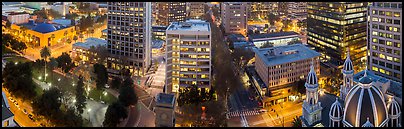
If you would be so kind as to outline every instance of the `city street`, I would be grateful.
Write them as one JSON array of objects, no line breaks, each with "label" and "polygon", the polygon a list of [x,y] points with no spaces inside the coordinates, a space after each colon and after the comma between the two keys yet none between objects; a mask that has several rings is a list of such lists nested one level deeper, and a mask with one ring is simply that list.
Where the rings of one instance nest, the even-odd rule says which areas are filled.
[{"label": "city street", "polygon": [[26,109],[28,113],[32,114],[32,107],[24,103],[18,99],[17,99],[14,97],[12,97],[17,102],[19,106],[18,107],[9,99],[11,98],[10,94],[3,88],[2,87],[2,91],[6,94],[10,108],[11,111],[14,115],[14,120],[22,127],[35,127],[39,126],[39,124],[35,122],[30,119],[29,120],[28,114],[24,114],[23,110]]}]

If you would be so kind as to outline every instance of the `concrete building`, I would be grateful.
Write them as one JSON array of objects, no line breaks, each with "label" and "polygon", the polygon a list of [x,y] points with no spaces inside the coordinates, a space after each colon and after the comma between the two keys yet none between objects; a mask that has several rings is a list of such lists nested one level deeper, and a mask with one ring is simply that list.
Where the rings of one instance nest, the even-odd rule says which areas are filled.
[{"label": "concrete building", "polygon": [[297,19],[302,20],[307,18],[307,2],[289,2],[287,3],[288,9],[288,16],[292,18],[296,18]]},{"label": "concrete building", "polygon": [[29,19],[30,19],[30,15],[27,13],[22,12],[20,13],[16,12],[12,12],[8,14],[7,17],[8,21],[13,24],[19,24],[28,23]]},{"label": "concrete building", "polygon": [[97,54],[91,51],[90,52],[90,48],[95,47],[93,48],[97,48],[97,46],[102,46],[106,48],[107,44],[107,41],[103,39],[95,38],[87,38],[85,42],[78,42],[73,44],[72,47],[72,51],[71,55],[73,60],[76,56],[79,56],[81,60],[82,61],[84,62],[89,61],[89,54],[93,55]]},{"label": "concrete building", "polygon": [[152,54],[156,54],[162,52],[163,48],[164,42],[163,40],[153,40],[152,43]]},{"label": "concrete building", "polygon": [[156,25],[168,26],[172,22],[184,22],[186,19],[186,2],[156,2],[155,10],[152,11],[156,11],[156,20]]},{"label": "concrete building", "polygon": [[206,11],[205,10],[204,5],[205,7],[205,2],[188,2],[189,4],[189,18],[192,19],[201,19],[202,15],[204,15]]},{"label": "concrete building", "polygon": [[175,125],[175,112],[176,98],[174,94],[170,94],[160,93],[157,95],[156,102],[156,106],[154,107],[154,111],[156,114],[156,118],[155,123],[156,127],[174,127]]},{"label": "concrete building", "polygon": [[211,86],[211,30],[209,22],[198,20],[188,20],[185,22],[174,22],[167,28],[166,35],[166,58],[167,62],[166,67],[166,93],[178,92],[179,89],[185,88],[189,86],[194,85],[198,86],[198,89],[208,91]]},{"label": "concrete building", "polygon": [[239,34],[246,35],[247,31],[247,13],[248,9],[247,7],[247,3],[243,2],[222,2],[220,3],[221,7],[221,11],[222,25],[224,26],[225,32],[226,34],[230,34],[234,33],[235,34]]},{"label": "concrete building", "polygon": [[6,96],[4,92],[2,92],[2,127],[17,127],[17,125],[15,121],[14,120],[14,114],[11,112],[9,104]]},{"label": "concrete building", "polygon": [[166,32],[167,26],[152,26],[152,31],[153,39],[165,40],[166,38]]},{"label": "concrete building", "polygon": [[[107,64],[108,72],[112,75],[118,75],[120,70],[124,69],[128,69],[133,76],[144,76],[146,72],[151,65],[151,60],[152,56],[151,49],[151,43],[152,39],[151,30],[151,15],[152,11],[150,2],[108,2],[108,25],[107,48],[109,53],[109,57],[107,59]],[[120,13],[125,10],[127,13]]]},{"label": "concrete building", "polygon": [[369,68],[378,75],[390,79],[400,82],[402,82],[402,75],[403,69],[401,64],[402,62],[402,49],[401,45],[402,41],[402,2],[373,2],[368,11],[369,15],[368,36],[369,64]]},{"label": "concrete building", "polygon": [[308,2],[307,9],[308,14],[307,21],[307,28],[308,44],[315,48],[315,50],[321,53],[321,60],[334,69],[341,69],[346,57],[345,52],[350,48],[351,59],[357,72],[365,68],[366,58],[366,45],[367,39],[366,35],[367,17],[367,10],[368,2]]},{"label": "concrete building", "polygon": [[297,42],[301,40],[298,33],[291,31],[289,32],[281,32],[269,33],[257,34],[249,35],[249,41],[252,42],[255,46],[259,48],[263,47],[264,44],[268,44],[269,43],[271,47],[283,46],[288,45],[293,41],[293,42],[296,41]]},{"label": "concrete building", "polygon": [[255,53],[255,69],[259,76],[266,86],[272,97],[264,96],[264,104],[274,104],[282,102],[287,101],[288,93],[290,93],[294,82],[298,81],[305,78],[307,73],[310,71],[310,65],[313,59],[314,61],[314,65],[317,75],[320,71],[319,53],[301,44],[295,44],[291,45],[283,46],[269,48],[257,49],[252,49]]}]

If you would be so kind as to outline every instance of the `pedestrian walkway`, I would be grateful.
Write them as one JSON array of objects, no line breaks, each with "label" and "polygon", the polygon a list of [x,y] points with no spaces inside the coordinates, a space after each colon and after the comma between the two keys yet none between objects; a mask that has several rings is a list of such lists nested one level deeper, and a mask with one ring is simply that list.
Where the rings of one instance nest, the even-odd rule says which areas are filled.
[{"label": "pedestrian walkway", "polygon": [[230,112],[226,114],[226,116],[227,118],[238,117],[242,115],[243,113],[246,117],[247,116],[259,115],[261,113],[257,110],[251,110],[247,111],[240,111]]}]

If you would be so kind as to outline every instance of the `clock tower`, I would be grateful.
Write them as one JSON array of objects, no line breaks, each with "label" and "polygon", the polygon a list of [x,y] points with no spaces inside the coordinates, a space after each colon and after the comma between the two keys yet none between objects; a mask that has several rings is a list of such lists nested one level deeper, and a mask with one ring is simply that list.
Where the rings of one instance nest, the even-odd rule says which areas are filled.
[{"label": "clock tower", "polygon": [[156,127],[174,127],[175,125],[175,101],[176,99],[174,94],[159,93],[156,99],[156,105],[154,110],[156,114],[156,116],[155,123]]}]

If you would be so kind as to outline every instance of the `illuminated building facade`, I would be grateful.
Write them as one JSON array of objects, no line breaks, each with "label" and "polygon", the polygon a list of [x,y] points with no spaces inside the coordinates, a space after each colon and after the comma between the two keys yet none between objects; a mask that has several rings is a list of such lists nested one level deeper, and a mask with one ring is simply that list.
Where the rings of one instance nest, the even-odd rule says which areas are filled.
[{"label": "illuminated building facade", "polygon": [[221,13],[222,23],[225,29],[225,33],[230,34],[239,34],[246,35],[247,31],[247,3],[245,2],[221,2]]},{"label": "illuminated building facade", "polygon": [[307,2],[288,2],[288,13],[289,17],[296,18],[300,20],[306,19],[307,17]]},{"label": "illuminated building facade", "polygon": [[108,25],[107,48],[109,53],[109,57],[107,59],[107,64],[108,72],[112,75],[118,75],[120,70],[124,68],[129,70],[132,74],[132,76],[143,76],[151,64],[151,40],[152,36],[151,29],[151,2],[108,2]]},{"label": "illuminated building facade", "polygon": [[264,103],[269,103],[274,104],[282,102],[288,100],[284,94],[290,93],[292,87],[294,82],[298,81],[304,78],[310,70],[310,66],[313,59],[314,61],[315,73],[319,74],[320,70],[319,53],[301,44],[292,44],[294,45],[281,46],[277,47],[257,49],[253,49],[255,53],[255,69],[261,79],[269,89],[266,91],[271,93],[272,97],[264,98]]},{"label": "illuminated building facade", "polygon": [[206,14],[205,13],[205,8],[204,10],[205,2],[188,2],[189,4],[189,18],[192,19],[201,19],[202,15]]},{"label": "illuminated building facade", "polygon": [[[86,62],[90,60],[90,58],[89,60],[90,55],[95,55],[97,54],[89,49],[92,47],[96,48],[99,46],[106,47],[107,43],[108,42],[104,39],[96,38],[91,37],[86,39],[86,42],[78,42],[73,44],[72,47],[72,54],[71,52],[72,59],[75,59],[77,55],[81,59],[80,61]],[[95,62],[98,59],[94,59]],[[78,62],[77,62],[75,63],[80,63]]]},{"label": "illuminated building facade", "polygon": [[369,8],[369,18],[368,33],[369,39],[368,43],[369,55],[369,68],[378,75],[390,79],[401,82],[402,76],[402,68],[401,64],[402,56],[402,50],[401,46],[402,40],[402,2],[374,2]]},{"label": "illuminated building facade", "polygon": [[171,22],[184,22],[186,18],[186,2],[155,2],[156,4],[154,8],[157,9],[152,11],[156,11],[155,16],[156,14],[156,24],[154,25],[159,25],[166,26],[170,25]]},{"label": "illuminated building facade", "polygon": [[166,32],[166,76],[166,93],[179,92],[179,89],[185,88],[194,85],[198,86],[198,89],[208,91],[211,86],[211,42],[211,31],[210,24],[207,22],[199,20],[188,20],[185,22],[172,22],[168,28]]},{"label": "illuminated building facade", "polygon": [[346,56],[344,51],[350,48],[351,59],[355,67],[355,71],[358,71],[364,68],[366,61],[366,49],[367,9],[368,3],[364,2],[308,2],[308,16],[307,18],[308,44],[314,47],[316,51],[321,52],[321,60],[329,63],[334,68],[342,68],[342,65]]}]

